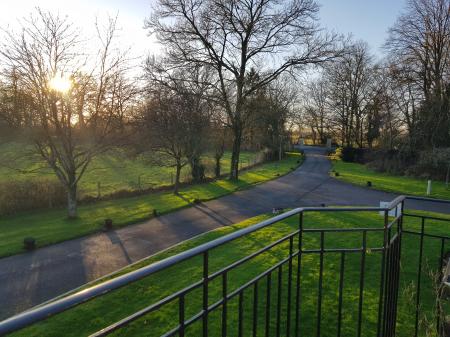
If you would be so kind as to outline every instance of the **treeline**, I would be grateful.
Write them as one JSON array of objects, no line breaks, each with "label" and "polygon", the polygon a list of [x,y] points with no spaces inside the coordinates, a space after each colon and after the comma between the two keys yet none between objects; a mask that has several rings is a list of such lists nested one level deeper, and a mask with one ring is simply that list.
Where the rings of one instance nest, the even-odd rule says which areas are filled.
[{"label": "treeline", "polygon": [[[303,121],[314,141],[323,144],[326,138],[331,137],[340,145],[349,149],[356,148],[375,148],[380,152],[369,157],[375,161],[376,168],[403,173],[407,171],[414,174],[445,176],[450,160],[450,2],[446,0],[409,0],[405,9],[391,28],[384,46],[387,57],[378,61],[370,52],[368,45],[363,42],[351,43],[342,58],[325,67],[319,76],[309,83],[303,93],[304,99]],[[362,152],[355,150],[353,154]]]},{"label": "treeline", "polygon": [[[280,159],[290,140],[287,122],[294,108],[295,90],[286,70],[326,61],[333,56],[332,37],[319,36],[319,29],[315,26],[317,6],[313,1],[286,3],[286,8],[274,9],[275,1],[261,1],[258,6],[229,7],[227,2],[213,2],[206,0],[194,3],[187,0],[177,3],[161,0],[156,4],[151,17],[146,23],[147,29],[156,34],[166,51],[158,57],[148,57],[143,68],[133,67],[127,51],[122,49],[117,40],[117,18],[109,18],[107,23],[96,22],[97,37],[90,39],[80,35],[79,30],[67,17],[40,10],[23,20],[18,31],[5,30],[2,37],[0,88],[0,117],[2,141],[19,140],[34,145],[34,151],[52,170],[67,193],[68,217],[77,217],[78,184],[94,158],[118,146],[136,154],[150,153],[154,164],[175,167],[174,193],[178,193],[181,168],[189,166],[193,182],[201,182],[205,177],[205,168],[200,159],[206,151],[214,153],[216,177],[220,175],[220,162],[226,148],[232,151],[230,179],[238,179],[240,149],[247,148],[266,151],[267,159]],[[267,65],[267,61],[278,51],[286,51],[288,46],[298,45],[298,50],[279,64]],[[311,41],[322,42],[321,48],[309,46]]]}]

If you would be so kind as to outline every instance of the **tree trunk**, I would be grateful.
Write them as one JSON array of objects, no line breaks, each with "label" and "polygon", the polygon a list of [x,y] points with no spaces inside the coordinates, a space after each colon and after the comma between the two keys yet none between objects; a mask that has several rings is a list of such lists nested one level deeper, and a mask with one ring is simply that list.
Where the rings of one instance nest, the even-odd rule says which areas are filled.
[{"label": "tree trunk", "polygon": [[279,156],[278,160],[281,161],[282,159],[282,140],[280,136],[279,143]]},{"label": "tree trunk", "polygon": [[72,219],[77,217],[77,185],[75,184],[71,184],[68,188],[68,216],[71,220]]},{"label": "tree trunk", "polygon": [[215,160],[216,160],[215,167],[215,177],[218,178],[220,177],[221,172],[221,168],[220,164],[221,160],[221,157],[216,157]]},{"label": "tree trunk", "polygon": [[233,142],[232,153],[230,169],[230,179],[233,180],[238,180],[239,168],[240,144],[241,146],[241,131],[235,129],[234,132],[234,137]]},{"label": "tree trunk", "polygon": [[203,181],[205,177],[204,172],[204,166],[202,165],[199,157],[195,155],[193,155],[189,160],[189,162],[191,170],[192,181],[196,183],[202,182]]},{"label": "tree trunk", "polygon": [[179,189],[179,185],[181,170],[181,164],[177,163],[176,168],[176,173],[174,187],[174,194],[178,194]]}]

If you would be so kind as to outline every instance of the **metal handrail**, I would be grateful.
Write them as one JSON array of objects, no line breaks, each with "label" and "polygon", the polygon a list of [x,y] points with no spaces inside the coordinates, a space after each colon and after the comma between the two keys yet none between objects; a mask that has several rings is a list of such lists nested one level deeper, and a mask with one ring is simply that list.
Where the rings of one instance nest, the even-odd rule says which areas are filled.
[{"label": "metal handrail", "polygon": [[312,212],[366,212],[379,211],[388,212],[396,207],[407,199],[444,203],[450,204],[449,200],[427,198],[410,196],[399,196],[393,200],[385,207],[305,207],[297,208],[240,230],[234,232],[175,255],[106,281],[62,298],[56,300],[47,304],[36,307],[0,322],[0,335],[15,331],[81,304],[99,296],[105,294],[136,281],[181,262],[206,252],[210,250],[288,218],[301,213]]}]

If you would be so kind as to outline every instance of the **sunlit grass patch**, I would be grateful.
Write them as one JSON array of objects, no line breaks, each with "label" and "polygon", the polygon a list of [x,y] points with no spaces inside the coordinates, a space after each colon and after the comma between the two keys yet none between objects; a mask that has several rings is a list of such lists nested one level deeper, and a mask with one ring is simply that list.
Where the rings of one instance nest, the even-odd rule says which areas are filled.
[{"label": "sunlit grass patch", "polygon": [[[402,176],[397,176],[375,171],[362,164],[339,161],[333,161],[333,171],[340,173],[336,178],[344,181],[363,186],[367,186],[369,180],[372,184],[372,188],[400,194],[420,196],[426,196],[427,188],[427,180],[417,178]],[[445,199],[450,199],[450,191],[442,181],[432,181],[432,192],[429,197]]]},{"label": "sunlit grass patch", "polygon": [[[49,319],[16,334],[22,336],[81,336],[90,334],[202,278],[202,257],[196,257],[183,262]],[[233,241],[210,251],[209,261],[210,274],[237,260],[298,229],[298,216],[293,217]],[[400,292],[397,336],[410,337],[414,316],[414,299],[408,295],[412,283],[413,291],[417,274],[417,239],[404,234],[402,246],[401,287]],[[304,336],[315,335],[317,326],[317,304],[320,254],[304,254],[300,275],[301,303],[300,330]],[[339,274],[342,257],[341,253],[324,253],[322,300],[321,336],[336,336],[337,327]],[[364,272],[364,293],[362,319],[362,336],[376,336],[381,265],[381,253],[367,251]],[[343,295],[342,336],[354,336],[357,329],[361,257],[361,253],[346,253],[344,258],[345,266]],[[371,227],[382,228],[383,219],[378,213],[358,212],[335,212],[331,213],[307,213],[304,217],[304,228],[346,228]],[[147,315],[113,334],[119,336],[159,336],[177,325],[178,307],[176,301],[152,314]],[[277,246],[231,271],[228,276],[228,288],[230,292],[288,256],[289,242]],[[227,226],[192,239],[119,272],[122,274],[181,252],[268,218],[271,215],[263,215],[232,226]],[[340,233],[325,234],[325,248],[352,248],[361,247],[361,233]],[[264,334],[267,279],[263,278],[258,284],[258,300],[257,327],[259,336]],[[244,293],[244,329],[251,335],[254,294],[254,288],[250,287]],[[202,304],[201,288],[186,295],[186,319],[199,312]],[[433,303],[432,280],[423,275],[423,315],[432,315]],[[287,285],[288,267],[284,264],[282,274],[281,331],[285,334],[287,309]],[[228,335],[236,335],[238,323],[238,303],[236,297],[228,302]],[[274,270],[271,281],[271,336],[275,333],[278,272]],[[436,269],[440,245],[428,239],[425,245],[424,256],[431,262],[430,267]],[[221,307],[210,314],[209,327],[211,336],[219,335],[221,330]],[[210,305],[221,298],[222,284],[220,278],[211,282],[209,287]],[[313,233],[303,233],[304,249],[320,248],[320,235]],[[449,233],[450,223],[430,221],[427,225],[429,233]],[[382,231],[368,234],[368,245],[374,247],[382,243]],[[191,326],[186,333],[187,336],[200,336],[202,327],[200,322]],[[420,219],[404,218],[405,228],[416,228],[420,223]],[[297,283],[297,259],[293,259],[293,285]],[[292,292],[292,309],[295,309],[295,292]],[[298,243],[298,238],[294,237],[294,248]],[[296,320],[293,315],[292,326]],[[450,248],[448,241],[445,249]]]}]

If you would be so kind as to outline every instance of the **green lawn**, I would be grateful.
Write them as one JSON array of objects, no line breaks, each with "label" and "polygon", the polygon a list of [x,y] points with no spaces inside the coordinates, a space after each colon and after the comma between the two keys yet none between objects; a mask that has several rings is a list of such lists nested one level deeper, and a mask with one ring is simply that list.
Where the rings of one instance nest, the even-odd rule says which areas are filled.
[{"label": "green lawn", "polygon": [[179,197],[170,192],[164,192],[129,198],[106,201],[79,206],[79,218],[74,220],[67,220],[65,209],[29,212],[7,217],[1,217],[0,222],[0,257],[23,252],[22,243],[25,237],[34,237],[37,241],[38,246],[43,246],[99,231],[105,218],[111,218],[116,226],[122,226],[151,218],[154,208],[160,213],[165,213],[188,206],[194,199],[207,200],[219,197],[250,186],[259,183],[273,179],[278,175],[286,174],[299,165],[297,161],[301,158],[299,154],[293,153],[280,162],[270,162],[243,172],[237,182],[233,182],[227,179],[222,179],[209,183],[194,185],[181,189]]},{"label": "green lawn", "polygon": [[[100,194],[105,195],[120,190],[135,190],[141,188],[159,187],[173,184],[175,169],[171,167],[162,167],[154,165],[146,155],[132,156],[123,150],[116,149],[95,158],[80,181],[79,192],[79,197],[92,196],[96,197],[98,193],[98,187],[100,183]],[[0,182],[13,180],[24,181],[40,178],[44,178],[57,181],[53,171],[49,169],[39,156],[33,153],[32,147],[14,143],[4,144],[0,147]],[[259,160],[260,155],[256,152],[242,151],[240,155],[240,168],[255,164]],[[214,176],[214,159],[209,153],[202,158],[206,168],[206,175],[210,177]],[[230,166],[231,152],[227,151],[224,155],[221,162],[221,171],[225,174],[229,172]],[[186,165],[181,172],[181,181],[189,181],[189,169]]]},{"label": "green lawn", "polygon": [[[396,176],[385,173],[376,172],[364,165],[356,163],[349,163],[340,160],[336,161],[333,161],[333,170],[340,174],[335,178],[348,182],[363,186],[367,186],[367,181],[371,181],[374,189],[408,195],[422,196],[426,196],[427,184],[427,180],[425,179],[414,178],[405,176]],[[432,194],[428,197],[444,199],[450,199],[450,191],[442,181],[432,181]]]},{"label": "green lawn", "polygon": [[[84,336],[90,334],[202,278],[202,261],[199,256],[186,261],[74,308],[14,334],[18,336]],[[258,231],[212,250],[209,254],[210,274],[282,237],[298,228],[298,216],[294,217]],[[410,337],[414,322],[414,284],[416,277],[419,242],[416,237],[405,234],[402,243],[401,287],[399,304],[397,337]],[[308,254],[303,256],[300,282],[301,296],[301,331],[303,336],[316,336],[319,268],[319,254]],[[322,317],[321,336],[336,336],[337,322],[337,303],[340,263],[340,253],[325,253],[324,257]],[[343,293],[342,336],[356,336],[360,277],[361,253],[347,253],[345,257],[345,271]],[[362,336],[368,337],[376,335],[381,262],[381,253],[367,250],[366,257],[362,327]],[[113,334],[119,336],[159,336],[177,325],[178,317],[178,302],[174,301],[152,314],[148,314]],[[329,228],[382,227],[382,217],[377,213],[335,213],[306,213],[305,218],[305,228]],[[288,244],[281,244],[228,273],[228,288],[230,292],[287,256]],[[424,242],[424,271],[422,281],[422,310],[421,321],[431,320],[433,326],[432,309],[434,305],[431,279],[427,275],[430,270],[436,270],[440,251],[440,240],[426,238]],[[185,242],[122,271],[123,273],[160,260],[267,218],[269,215],[262,215],[236,225],[221,228]],[[361,234],[340,232],[325,234],[325,248],[361,248]],[[254,288],[250,287],[245,291],[243,299],[244,336],[251,335],[253,322],[252,311]],[[259,337],[264,335],[266,296],[266,278],[258,283],[257,297],[260,309],[257,313],[257,329]],[[228,335],[237,336],[238,302],[235,297],[228,302]],[[196,290],[186,296],[186,319],[201,311],[201,292]],[[271,311],[271,336],[275,334],[278,275],[275,271],[272,276]],[[285,335],[285,320],[287,309],[287,268],[283,268],[281,303],[282,311],[281,336]],[[426,233],[446,235],[450,229],[450,222],[433,221],[427,221]],[[220,336],[221,307],[212,312],[209,317],[210,336]],[[221,282],[220,277],[209,284],[210,305],[221,298]],[[320,248],[319,235],[311,233],[304,233],[304,249]],[[382,245],[381,232],[368,232],[367,237],[368,246],[375,247]],[[201,321],[193,324],[186,332],[186,336],[201,336]],[[419,219],[407,218],[404,223],[405,228],[418,230]],[[423,325],[419,336],[437,336],[426,332]],[[293,271],[297,269],[297,259],[293,260]],[[450,242],[446,241],[446,249],[450,249]],[[294,272],[293,285],[297,280]],[[298,241],[295,237],[294,248]]]}]

